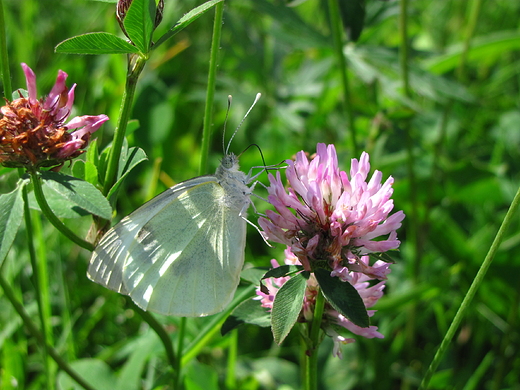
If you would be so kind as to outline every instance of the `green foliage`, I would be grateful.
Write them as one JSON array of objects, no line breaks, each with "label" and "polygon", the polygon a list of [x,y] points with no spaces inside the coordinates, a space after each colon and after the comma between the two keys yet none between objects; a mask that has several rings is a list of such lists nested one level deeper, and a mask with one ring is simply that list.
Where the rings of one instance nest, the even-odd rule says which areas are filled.
[{"label": "green foliage", "polygon": [[9,193],[0,195],[0,265],[2,264],[10,248],[14,241],[17,232],[21,224],[24,210],[23,205],[22,193],[23,187],[27,184],[27,180],[23,179],[20,179],[16,188],[16,189]]},{"label": "green foliage", "polygon": [[[75,177],[56,172],[49,171],[45,171],[40,174],[43,181],[43,190],[46,198],[51,208],[57,216],[65,218],[72,218],[92,214],[105,219],[110,219],[112,214],[112,209],[107,200],[98,189],[88,182]],[[33,207],[37,208],[36,203]]]},{"label": "green foliage", "polygon": [[354,42],[358,40],[361,35],[364,26],[366,11],[366,0],[338,0],[340,14],[346,32],[349,39]]},{"label": "green foliage", "polygon": [[222,2],[224,0],[211,0],[191,10],[178,20],[176,24],[156,42],[156,47],[162,43],[179,32],[201,16],[205,13],[213,8],[217,4]]},{"label": "green foliage", "polygon": [[300,271],[304,270],[302,266],[292,265],[281,265],[280,267],[274,268],[270,270],[263,275],[262,279],[273,278],[279,278],[294,274],[299,271]]},{"label": "green foliage", "polygon": [[[386,338],[363,339],[342,347],[343,361],[331,356],[332,344],[326,336],[319,351],[320,387],[326,389],[388,389],[417,387],[483,260],[520,183],[519,114],[519,67],[518,1],[483,2],[475,28],[469,31],[467,8],[475,2],[417,0],[408,4],[410,97],[403,93],[398,2],[366,0],[363,26],[359,14],[344,22],[361,35],[343,36],[353,120],[360,149],[370,153],[372,168],[395,177],[394,208],[406,212],[405,226],[397,232],[403,244],[395,255],[384,296],[373,309],[378,311],[370,320]],[[121,155],[116,183],[109,194],[118,220],[170,185],[197,175],[214,5],[221,2],[166,2],[163,22],[152,32],[150,2],[134,0],[148,12],[144,28],[130,18],[125,23],[135,44],[128,43],[115,22],[115,3],[45,0],[3,1],[13,88],[27,87],[18,63],[27,62],[37,73],[39,92],[47,93],[55,81],[57,68],[69,73],[68,86],[77,83],[74,110],[78,115],[106,113],[111,119],[95,135],[86,153],[71,166],[63,166],[60,174],[46,171],[43,190],[54,212],[80,237],[87,237],[92,225],[91,212],[111,220],[113,212],[98,195],[105,182],[108,155],[120,109],[127,68],[127,53],[150,55],[139,81],[130,117],[139,121],[139,128],[127,132],[125,153]],[[219,59],[210,160],[213,171],[222,155],[222,134],[228,94],[234,95],[225,137],[237,126],[256,92],[264,95],[233,140],[231,149],[238,154],[253,142],[261,146],[266,164],[275,164],[301,150],[314,152],[316,142],[335,143],[341,168],[348,171],[351,158],[360,158],[351,147],[340,71],[334,55],[325,2],[250,0],[226,2]],[[172,372],[164,350],[124,298],[89,281],[85,275],[90,253],[69,242],[47,222],[30,199],[35,229],[32,233],[37,254],[44,253],[49,269],[50,331],[63,358],[98,389],[116,389],[128,383],[148,389],[167,387]],[[432,389],[515,389],[520,358],[518,336],[520,294],[518,288],[520,225],[516,217],[456,337],[431,382]],[[212,318],[188,319],[183,337],[185,354],[197,344],[196,358],[182,362],[187,388],[224,388],[228,367],[233,366],[236,389],[299,389],[300,352],[298,326],[291,332],[295,311],[276,329],[281,345],[274,345],[271,330],[250,324],[266,324],[269,317],[249,295],[222,329],[224,336],[214,333],[200,345],[196,343],[216,327]],[[39,324],[37,300],[17,172],[0,167],[0,258],[7,254],[1,270],[34,321]],[[1,388],[45,388],[44,356],[2,292],[0,299]],[[273,256],[281,264],[284,247],[268,248],[252,227],[247,237],[247,266],[268,267]],[[181,320],[157,316],[176,346]],[[240,156],[243,170],[264,164],[252,147]],[[60,369],[56,388],[79,388]],[[258,213],[266,212],[267,203],[254,199]],[[265,270],[245,279],[258,282]],[[100,54],[80,57],[63,53]],[[233,350],[233,334],[239,339]],[[249,220],[257,219],[250,208]]]},{"label": "green foliage", "polygon": [[187,379],[185,385],[187,390],[219,390],[218,381],[218,374],[215,369],[207,365],[199,363],[195,363],[188,369],[187,374]]},{"label": "green foliage", "polygon": [[221,333],[223,336],[240,325],[246,323],[262,327],[266,327],[270,326],[271,322],[270,316],[265,309],[260,306],[256,300],[246,299],[235,308],[231,314],[226,320],[221,329]]},{"label": "green foliage", "polygon": [[[97,359],[81,359],[72,363],[72,366],[77,372],[85,377],[90,378],[90,382],[96,389],[103,390],[112,390],[117,388],[117,380],[110,368],[105,362]],[[60,373],[58,380],[58,388],[63,390],[67,389],[78,390],[83,389],[75,381],[64,373]]]},{"label": "green foliage", "polygon": [[109,33],[100,32],[98,33],[89,33],[70,38],[62,42],[56,46],[56,53],[73,54],[89,54],[93,55],[102,54],[116,54],[139,53],[139,48],[129,43],[123,39]]},{"label": "green foliage", "polygon": [[150,47],[154,26],[155,15],[156,7],[155,0],[133,0],[127,12],[123,22],[126,33],[133,44],[138,48],[141,53],[148,53]]},{"label": "green foliage", "polygon": [[306,284],[309,277],[309,273],[305,271],[294,276],[281,286],[276,295],[273,305],[271,316],[271,325],[275,342],[281,344],[287,336],[297,320],[302,309],[303,299],[305,294]]},{"label": "green foliage", "polygon": [[330,271],[323,269],[316,269],[314,272],[319,285],[323,293],[327,300],[336,310],[358,326],[365,328],[369,326],[370,322],[362,299],[357,291],[350,283],[342,282],[339,278],[330,276]]},{"label": "green foliage", "polygon": [[140,163],[147,160],[145,152],[141,148],[135,147],[127,149],[126,147],[121,154],[119,163],[119,167],[118,178],[114,186],[110,190],[107,196],[108,199],[111,199],[113,195],[117,193],[117,191],[123,182],[126,176]]}]

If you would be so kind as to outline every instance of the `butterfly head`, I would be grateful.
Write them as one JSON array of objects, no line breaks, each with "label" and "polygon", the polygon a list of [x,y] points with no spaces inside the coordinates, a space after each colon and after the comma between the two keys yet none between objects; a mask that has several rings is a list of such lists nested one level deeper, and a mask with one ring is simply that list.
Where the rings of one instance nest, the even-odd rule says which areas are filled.
[{"label": "butterfly head", "polygon": [[226,171],[237,171],[239,168],[239,161],[238,157],[233,153],[229,153],[231,154],[226,154],[222,160],[220,165],[218,169],[217,170],[217,176],[219,171],[221,172]]}]

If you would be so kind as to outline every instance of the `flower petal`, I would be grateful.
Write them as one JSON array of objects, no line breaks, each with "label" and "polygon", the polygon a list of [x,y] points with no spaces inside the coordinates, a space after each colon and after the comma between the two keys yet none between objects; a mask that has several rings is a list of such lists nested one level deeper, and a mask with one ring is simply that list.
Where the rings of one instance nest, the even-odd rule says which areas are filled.
[{"label": "flower petal", "polygon": [[36,103],[37,101],[37,93],[36,78],[35,74],[32,70],[27,64],[23,63],[21,63],[22,68],[24,72],[26,79],[27,90],[29,95],[29,103],[32,105]]}]

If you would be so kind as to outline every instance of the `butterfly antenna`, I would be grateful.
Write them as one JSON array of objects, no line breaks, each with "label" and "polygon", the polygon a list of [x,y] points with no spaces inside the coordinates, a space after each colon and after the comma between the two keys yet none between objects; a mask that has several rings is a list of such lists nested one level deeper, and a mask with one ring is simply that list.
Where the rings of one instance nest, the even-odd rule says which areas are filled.
[{"label": "butterfly antenna", "polygon": [[228,153],[231,142],[243,123],[249,114],[260,98],[261,97],[261,93],[257,93],[257,94],[254,101],[249,109],[244,116],[244,117],[238,126],[235,131],[232,135],[225,150],[225,155],[229,154]]},{"label": "butterfly antenna", "polygon": [[229,114],[232,101],[232,95],[228,95],[228,104],[225,119],[223,128],[222,139],[222,150],[225,151],[225,155],[227,155],[227,149],[225,146],[225,141],[226,127]]},{"label": "butterfly antenna", "polygon": [[240,153],[240,156],[251,147],[256,147],[260,153],[264,168],[267,170],[269,168],[266,165],[265,161],[264,156],[261,149],[259,145],[255,144],[250,144],[244,151]]}]

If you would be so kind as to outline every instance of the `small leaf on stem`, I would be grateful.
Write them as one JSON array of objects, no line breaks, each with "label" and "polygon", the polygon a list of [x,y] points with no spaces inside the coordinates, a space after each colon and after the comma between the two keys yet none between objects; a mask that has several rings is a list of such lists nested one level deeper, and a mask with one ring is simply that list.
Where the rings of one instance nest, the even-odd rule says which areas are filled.
[{"label": "small leaf on stem", "polygon": [[338,277],[334,277],[330,276],[330,271],[320,268],[314,270],[314,274],[322,291],[328,302],[332,305],[334,309],[354,323],[356,325],[365,328],[370,326],[369,318],[363,301],[355,287],[353,287],[350,283],[341,281]]},{"label": "small leaf on stem", "polygon": [[302,272],[292,277],[285,283],[281,287],[276,294],[271,315],[271,322],[274,339],[277,344],[281,343],[289,333],[296,322],[301,311],[309,274],[308,272]]}]

